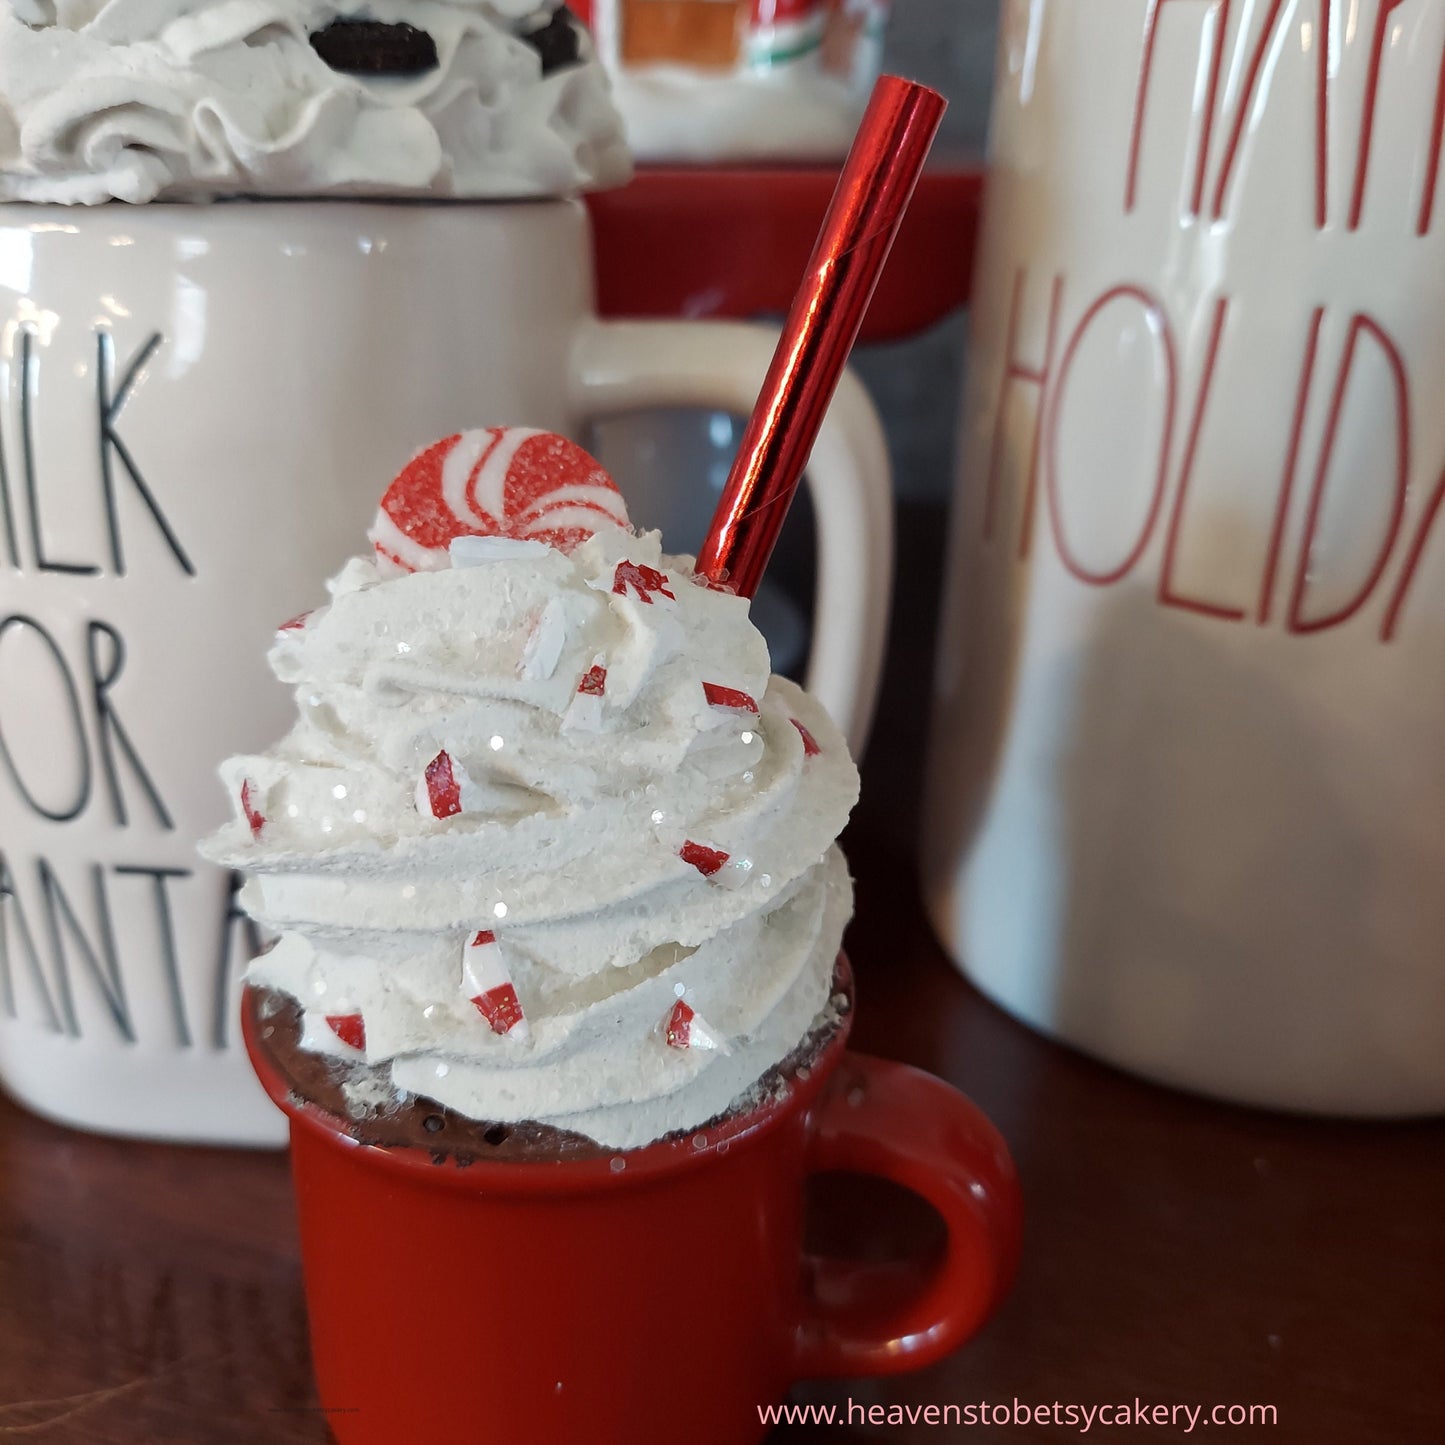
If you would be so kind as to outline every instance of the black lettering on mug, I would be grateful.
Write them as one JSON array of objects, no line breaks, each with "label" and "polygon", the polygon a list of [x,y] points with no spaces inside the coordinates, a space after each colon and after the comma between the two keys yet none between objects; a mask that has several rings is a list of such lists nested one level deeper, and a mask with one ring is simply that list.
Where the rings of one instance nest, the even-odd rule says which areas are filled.
[{"label": "black lettering on mug", "polygon": [[93,941],[86,933],[71,902],[46,859],[37,859],[37,871],[57,978],[61,1009],[67,1032],[78,1038],[80,1034],[70,979],[70,954],[65,942],[67,932],[81,961],[96,985],[121,1037],[130,1044],[136,1041],[118,963],[102,866],[90,865],[97,923],[97,936]]},{"label": "black lettering on mug", "polygon": [[[87,623],[87,652],[96,724],[100,741],[100,756],[116,821],[121,827],[128,826],[129,818],[116,764],[116,749],[121,751],[149,801],[161,828],[173,830],[174,822],[157,787],[123,725],[110,697],[110,690],[122,672],[126,655],[124,641],[117,630],[100,620]],[[101,655],[102,638],[109,640],[109,660],[103,661]]]},{"label": "black lettering on mug", "polygon": [[161,948],[161,964],[167,987],[177,1042],[188,1049],[194,1042],[188,1022],[179,968],[174,926],[167,886],[167,880],[192,877],[190,869],[170,867],[149,867],[134,865],[117,865],[113,871],[119,876],[149,877],[153,884],[153,899]]},{"label": "black lettering on mug", "polygon": [[0,416],[0,521],[3,525],[7,559],[11,568],[19,570],[21,566],[10,477],[6,456],[5,433],[3,416]]},{"label": "black lettering on mug", "polygon": [[[30,808],[40,816],[55,822],[69,822],[82,812],[90,797],[92,771],[89,745],[76,684],[59,646],[47,630],[34,618],[17,613],[0,620],[0,756],[17,790]],[[63,683],[68,706],[66,710],[69,729],[79,763],[73,796],[64,805],[51,808],[40,801],[22,776],[5,736],[4,717],[7,702],[14,700],[22,707],[33,707],[33,689],[16,685],[6,672],[4,647],[6,638],[12,629],[31,629],[42,641],[54,660],[57,672]]]},{"label": "black lettering on mug", "polygon": [[20,419],[22,460],[32,548],[38,570],[78,575],[96,575],[100,569],[97,564],[69,562],[51,558],[45,552],[35,454],[32,399],[38,381],[33,353],[33,333],[27,328],[22,328],[20,335]]},{"label": "black lettering on mug", "polygon": [[57,1034],[62,1031],[62,1025],[18,891],[5,854],[0,850],[0,998],[8,1015],[13,1018],[19,1017],[9,946],[12,926],[24,958],[28,974],[43,1011],[46,1029]]},{"label": "black lettering on mug", "polygon": [[183,572],[190,577],[197,572],[116,426],[142,371],[164,340],[161,331],[154,332],[127,363],[119,385],[113,388],[115,365],[114,341],[108,329],[97,329],[96,381],[99,457],[113,570],[117,576],[124,576],[126,569],[117,502],[114,460],[118,460],[154,521]]},{"label": "black lettering on mug", "polygon": [[230,1044],[232,956],[236,931],[240,930],[246,950],[242,963],[247,962],[263,951],[260,935],[255,923],[239,904],[238,897],[245,880],[239,872],[232,872],[226,907],[222,917],[218,942],[215,975],[215,992],[212,1041],[217,1050],[227,1048]]}]

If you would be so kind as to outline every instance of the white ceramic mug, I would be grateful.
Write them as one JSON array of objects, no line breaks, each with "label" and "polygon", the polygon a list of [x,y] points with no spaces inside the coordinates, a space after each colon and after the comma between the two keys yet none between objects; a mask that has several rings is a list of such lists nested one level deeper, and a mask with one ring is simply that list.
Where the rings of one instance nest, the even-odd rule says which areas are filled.
[{"label": "white ceramic mug", "polygon": [[[54,1118],[99,1130],[191,1140],[281,1142],[285,1125],[255,1084],[233,1029],[239,976],[254,944],[224,875],[197,860],[193,847],[226,813],[215,765],[226,755],[266,745],[287,727],[293,704],[263,660],[277,623],[315,604],[324,579],[359,548],[383,487],[417,447],[465,426],[505,421],[577,434],[590,419],[629,408],[680,403],[748,411],[772,353],[773,334],[753,326],[698,322],[609,324],[594,317],[587,215],[578,203],[395,204],[340,201],[86,208],[9,207],[0,212],[0,1081],[20,1100]],[[814,455],[810,474],[820,524],[817,631],[808,680],[860,746],[875,692],[890,581],[888,469],[880,428],[860,385],[847,380]],[[620,478],[636,523],[660,505]]]},{"label": "white ceramic mug", "polygon": [[1445,1108],[1445,407],[1445,186],[1440,185],[1445,4],[1010,0],[1005,13],[932,753],[924,854],[929,910],[967,975],[1011,1012],[1096,1055],[1161,1080],[1256,1105],[1368,1115],[1403,1115]]}]

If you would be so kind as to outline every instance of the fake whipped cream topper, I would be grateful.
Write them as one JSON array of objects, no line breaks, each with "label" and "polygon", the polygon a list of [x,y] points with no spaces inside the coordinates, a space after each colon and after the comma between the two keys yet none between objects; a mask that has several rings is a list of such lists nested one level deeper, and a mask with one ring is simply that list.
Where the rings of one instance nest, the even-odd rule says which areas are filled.
[{"label": "fake whipped cream topper", "polygon": [[606,79],[585,30],[557,0],[0,0],[0,200],[83,203],[244,195],[397,195],[479,197],[558,195],[626,181],[631,166]]},{"label": "fake whipped cream topper", "polygon": [[[250,979],[300,1004],[302,1048],[383,1072],[388,1090],[430,1097],[473,1119],[546,1122],[621,1148],[699,1124],[727,1109],[825,1017],[851,890],[835,840],[857,795],[857,775],[841,736],[819,704],[786,679],[770,678],[766,644],[748,618],[749,602],[631,530],[618,488],[595,460],[566,438],[525,428],[488,428],[450,436],[420,452],[387,488],[369,534],[373,555],[354,559],[331,584],[332,602],[282,625],[270,656],[275,674],[295,687],[300,719],[278,746],[223,766],[236,818],[207,844],[211,856],[250,875],[241,901],[279,940],[251,966]],[[350,1085],[375,1098],[375,1076]]]}]

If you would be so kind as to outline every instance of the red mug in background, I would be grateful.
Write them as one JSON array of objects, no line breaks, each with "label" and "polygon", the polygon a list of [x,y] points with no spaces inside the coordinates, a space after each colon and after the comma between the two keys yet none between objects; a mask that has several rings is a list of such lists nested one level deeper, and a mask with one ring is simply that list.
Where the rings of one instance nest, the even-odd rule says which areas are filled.
[{"label": "red mug in background", "polygon": [[[435,1163],[422,1148],[360,1146],[330,1112],[296,1098],[268,1058],[245,1008],[246,1043],[267,1093],[288,1113],[313,1353],[322,1407],[340,1445],[395,1445],[402,1440],[509,1445],[628,1445],[678,1438],[692,1445],[746,1445],[767,1433],[758,1413],[801,1379],[906,1372],[936,1362],[981,1328],[1011,1283],[1019,1247],[1021,1209],[1014,1167],[1000,1135],[972,1103],[940,1080],[904,1065],[846,1052],[847,1023],[780,1096],[715,1128],[614,1155],[562,1162]],[[834,1170],[882,1176],[920,1195],[940,1213],[948,1231],[946,1251],[919,1289],[900,1302],[896,1271],[803,1255],[804,1185],[808,1175]]]}]

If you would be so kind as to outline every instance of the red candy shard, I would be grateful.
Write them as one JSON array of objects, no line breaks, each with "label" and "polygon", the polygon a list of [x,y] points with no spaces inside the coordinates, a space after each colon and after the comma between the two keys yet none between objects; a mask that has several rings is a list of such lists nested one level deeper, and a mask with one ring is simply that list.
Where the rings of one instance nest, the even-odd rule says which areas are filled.
[{"label": "red candy shard", "polygon": [[462,811],[461,786],[454,773],[451,756],[443,749],[425,768],[425,777],[428,799],[433,816],[440,819],[456,815]]},{"label": "red candy shard", "polygon": [[481,947],[496,944],[496,934],[490,930],[478,930],[471,941],[471,947]]},{"label": "red candy shard", "polygon": [[266,820],[253,802],[253,785],[249,779],[242,782],[240,790],[240,801],[242,809],[254,838],[259,839]]},{"label": "red candy shard", "polygon": [[679,857],[694,868],[705,877],[711,877],[720,871],[728,861],[730,856],[727,852],[711,848],[690,840],[684,843],[679,851]]},{"label": "red candy shard", "polygon": [[600,697],[604,695],[607,675],[607,668],[597,663],[591,667],[581,680],[577,689],[578,694]]},{"label": "red candy shard", "polygon": [[345,1015],[325,1015],[327,1024],[342,1042],[359,1051],[364,1052],[366,1047],[365,1027],[362,1015],[358,1013]]},{"label": "red candy shard", "polygon": [[440,570],[450,565],[449,545],[458,536],[485,535],[539,541],[569,552],[605,523],[628,526],[626,508],[614,481],[594,458],[565,437],[535,429],[494,427],[454,434],[424,449],[407,464],[389,486],[368,535],[378,553],[405,571]]},{"label": "red candy shard", "polygon": [[651,605],[656,594],[675,601],[677,596],[671,589],[666,575],[647,565],[625,560],[618,563],[615,570],[612,592],[617,595],[626,596],[631,592],[641,602]]},{"label": "red candy shard", "polygon": [[707,703],[712,706],[758,714],[759,706],[752,696],[743,691],[704,681],[702,685]]},{"label": "red candy shard", "polygon": [[283,632],[303,629],[313,611],[308,610],[289,619],[281,624],[277,630]]},{"label": "red candy shard", "polygon": [[496,1034],[505,1035],[523,1021],[524,1015],[514,987],[510,982],[489,989],[471,1000]]},{"label": "red candy shard", "polygon": [[674,1005],[666,1021],[665,1032],[666,1043],[670,1047],[678,1049],[688,1049],[691,1044],[691,1028],[696,1012],[680,998]]},{"label": "red candy shard", "polygon": [[821,752],[821,748],[809,730],[796,718],[791,718],[792,725],[796,728],[802,739],[805,756],[818,756]]}]

